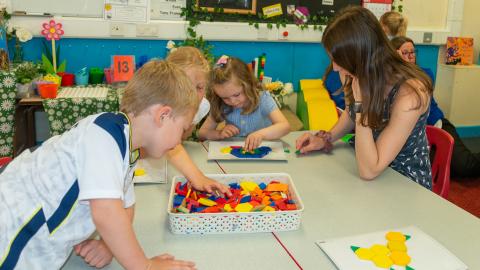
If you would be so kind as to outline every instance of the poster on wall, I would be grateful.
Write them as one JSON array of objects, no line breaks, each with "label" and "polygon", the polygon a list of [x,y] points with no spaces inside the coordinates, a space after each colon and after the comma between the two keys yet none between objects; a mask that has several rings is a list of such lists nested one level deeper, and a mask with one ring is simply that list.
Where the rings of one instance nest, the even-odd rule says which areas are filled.
[{"label": "poster on wall", "polygon": [[196,4],[198,8],[207,8],[208,11],[212,11],[216,8],[223,8],[225,13],[252,14],[256,14],[257,0],[196,0]]},{"label": "poster on wall", "polygon": [[186,7],[186,0],[152,0],[150,6],[151,13],[150,15],[152,20],[183,20],[183,17],[181,15],[182,9]]},{"label": "poster on wall", "polygon": [[112,21],[138,22],[148,23],[150,11],[149,6],[150,0],[105,0],[104,5],[104,19]]}]

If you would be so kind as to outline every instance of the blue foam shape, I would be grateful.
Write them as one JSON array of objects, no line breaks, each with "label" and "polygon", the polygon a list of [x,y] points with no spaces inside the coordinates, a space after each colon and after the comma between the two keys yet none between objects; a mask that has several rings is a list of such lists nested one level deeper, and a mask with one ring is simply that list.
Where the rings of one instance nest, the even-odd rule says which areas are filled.
[{"label": "blue foam shape", "polygon": [[262,182],[262,183],[259,184],[259,188],[262,190],[264,190],[265,189],[267,185],[266,184]]},{"label": "blue foam shape", "polygon": [[173,202],[173,207],[179,207],[177,206],[181,205],[182,202],[185,198],[185,196],[181,195],[175,195]]},{"label": "blue foam shape", "polygon": [[230,188],[235,189],[239,189],[240,187],[238,183],[231,183],[229,184]]},{"label": "blue foam shape", "polygon": [[252,201],[251,200],[251,196],[245,196],[241,198],[240,203],[244,203]]},{"label": "blue foam shape", "polygon": [[262,158],[270,153],[273,150],[269,147],[267,146],[262,146],[260,147],[255,149],[253,154],[249,152],[243,153],[242,154],[243,148],[244,147],[238,148],[233,148],[230,153],[236,157],[241,158]]}]

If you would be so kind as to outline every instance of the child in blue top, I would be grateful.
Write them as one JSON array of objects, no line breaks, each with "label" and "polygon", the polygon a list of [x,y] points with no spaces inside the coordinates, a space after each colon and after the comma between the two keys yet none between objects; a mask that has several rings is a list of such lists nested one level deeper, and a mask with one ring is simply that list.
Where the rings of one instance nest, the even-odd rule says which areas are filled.
[{"label": "child in blue top", "polygon": [[[288,121],[279,109],[273,99],[267,91],[261,91],[260,85],[247,65],[239,59],[226,56],[222,56],[218,61],[212,72],[211,86],[207,95],[211,104],[211,110],[210,114],[200,129],[199,134],[200,139],[216,140],[220,140],[236,136],[246,137],[244,149],[250,151],[260,146],[262,140],[271,140],[278,139],[289,133],[290,127]],[[221,129],[217,129],[218,124],[225,121],[225,126]]]},{"label": "child in blue top", "polygon": [[[81,120],[71,129],[59,136],[52,137],[33,152],[27,150],[13,160],[0,175],[0,269],[60,269],[74,249],[89,265],[100,268],[112,261],[112,254],[125,269],[196,269],[192,262],[180,261],[167,254],[151,258],[146,256],[136,238],[132,224],[135,200],[133,181],[133,173],[138,155],[138,150],[141,146],[152,158],[159,158],[180,143],[182,134],[190,127],[199,103],[195,90],[185,73],[173,64],[161,61],[153,61],[144,65],[127,84],[120,109],[123,113],[104,113],[93,115]],[[203,179],[192,179],[193,184],[205,191],[219,190],[227,193],[227,187],[216,182]],[[88,239],[96,230],[100,236],[100,240]]]}]

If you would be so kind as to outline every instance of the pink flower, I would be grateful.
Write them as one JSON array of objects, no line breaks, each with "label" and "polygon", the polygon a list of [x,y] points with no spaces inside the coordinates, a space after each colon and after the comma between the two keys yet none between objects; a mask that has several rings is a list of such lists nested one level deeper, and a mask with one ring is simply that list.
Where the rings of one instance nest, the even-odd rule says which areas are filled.
[{"label": "pink flower", "polygon": [[64,32],[62,29],[62,25],[61,23],[57,23],[53,20],[50,20],[49,23],[43,23],[43,29],[41,32],[42,36],[43,34],[47,40],[51,40],[52,38],[55,40],[59,40],[60,38],[64,33]]}]

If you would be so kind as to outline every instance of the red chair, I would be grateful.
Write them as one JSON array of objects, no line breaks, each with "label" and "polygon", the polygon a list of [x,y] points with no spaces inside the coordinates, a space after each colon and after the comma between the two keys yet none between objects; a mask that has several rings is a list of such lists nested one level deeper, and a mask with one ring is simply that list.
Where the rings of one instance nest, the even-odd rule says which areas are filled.
[{"label": "red chair", "polygon": [[450,185],[450,166],[452,153],[453,149],[454,141],[453,137],[445,131],[439,128],[432,126],[427,125],[426,129],[426,133],[430,149],[434,154],[431,164],[432,168],[432,177],[433,185],[432,190],[439,195],[446,199],[447,199]]},{"label": "red chair", "polygon": [[0,167],[2,167],[12,161],[13,160],[9,157],[1,157],[0,160]]}]

